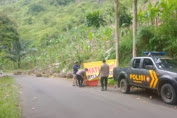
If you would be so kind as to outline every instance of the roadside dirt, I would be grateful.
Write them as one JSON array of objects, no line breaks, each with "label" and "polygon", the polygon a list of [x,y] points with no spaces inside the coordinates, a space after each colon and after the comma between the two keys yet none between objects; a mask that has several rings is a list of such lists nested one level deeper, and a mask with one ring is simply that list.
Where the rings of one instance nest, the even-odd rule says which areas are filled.
[{"label": "roadside dirt", "polygon": [[72,78],[73,76],[72,72],[62,72],[57,70],[58,65],[59,67],[58,63],[50,65],[49,66],[43,69],[35,68],[32,69],[28,71],[23,71],[19,70],[14,72],[14,75],[32,75],[38,77],[51,77],[56,78],[54,77],[68,78]]}]

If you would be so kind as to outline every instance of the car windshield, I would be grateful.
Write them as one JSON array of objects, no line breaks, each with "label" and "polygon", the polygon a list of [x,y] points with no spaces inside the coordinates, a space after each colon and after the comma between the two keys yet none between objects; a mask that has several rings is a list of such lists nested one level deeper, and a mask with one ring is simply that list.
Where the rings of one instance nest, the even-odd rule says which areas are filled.
[{"label": "car windshield", "polygon": [[175,59],[167,59],[159,58],[155,58],[155,62],[158,68],[163,69],[173,69],[173,68],[177,69],[177,60]]}]

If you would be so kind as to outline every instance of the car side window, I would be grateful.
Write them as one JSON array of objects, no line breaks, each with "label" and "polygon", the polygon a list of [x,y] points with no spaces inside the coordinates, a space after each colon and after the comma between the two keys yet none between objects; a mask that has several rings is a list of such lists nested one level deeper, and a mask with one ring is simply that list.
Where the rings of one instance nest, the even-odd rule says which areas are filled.
[{"label": "car side window", "polygon": [[134,59],[133,62],[132,67],[135,68],[139,68],[140,64],[140,59]]},{"label": "car side window", "polygon": [[153,67],[153,63],[151,59],[144,59],[143,62],[143,66],[141,67],[146,69],[148,67]]}]

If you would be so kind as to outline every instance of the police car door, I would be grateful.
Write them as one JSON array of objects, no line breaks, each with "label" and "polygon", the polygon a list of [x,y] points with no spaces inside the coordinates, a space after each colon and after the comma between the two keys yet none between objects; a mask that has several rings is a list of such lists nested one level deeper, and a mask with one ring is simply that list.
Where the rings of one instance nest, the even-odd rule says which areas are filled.
[{"label": "police car door", "polygon": [[144,57],[143,62],[141,66],[140,72],[144,78],[142,82],[142,87],[153,88],[155,88],[157,83],[157,77],[155,72],[153,60],[152,62],[151,58],[145,58]]},{"label": "police car door", "polygon": [[138,85],[139,83],[138,77],[139,77],[140,64],[141,60],[140,58],[135,58],[132,62],[131,69],[129,77],[129,83],[132,85]]}]

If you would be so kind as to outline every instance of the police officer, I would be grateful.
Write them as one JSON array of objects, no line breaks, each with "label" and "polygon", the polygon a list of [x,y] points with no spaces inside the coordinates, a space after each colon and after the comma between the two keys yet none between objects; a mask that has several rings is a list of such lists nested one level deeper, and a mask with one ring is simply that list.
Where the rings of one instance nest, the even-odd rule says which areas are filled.
[{"label": "police officer", "polygon": [[85,69],[79,70],[76,74],[77,79],[79,84],[79,87],[82,87],[83,80],[88,78],[86,76],[86,71],[88,71],[88,69],[86,67]]},{"label": "police officer", "polygon": [[73,66],[73,86],[77,86],[78,84],[77,80],[76,75],[77,72],[80,67],[79,63],[76,61]]},{"label": "police officer", "polygon": [[107,86],[109,73],[109,66],[110,65],[106,64],[106,60],[101,61],[104,63],[102,64],[98,75],[99,76],[101,77],[101,88],[102,86],[101,91],[107,90]]}]

